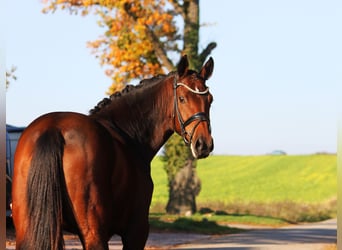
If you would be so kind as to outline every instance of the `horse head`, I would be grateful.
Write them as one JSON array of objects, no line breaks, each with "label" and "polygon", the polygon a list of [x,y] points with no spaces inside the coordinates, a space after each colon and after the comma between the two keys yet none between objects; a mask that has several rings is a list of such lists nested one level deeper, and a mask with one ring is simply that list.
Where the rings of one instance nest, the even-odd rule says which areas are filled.
[{"label": "horse head", "polygon": [[181,58],[177,68],[177,77],[175,77],[173,86],[174,94],[174,130],[183,137],[185,143],[189,145],[194,158],[206,158],[213,149],[213,139],[211,135],[211,131],[209,111],[213,98],[206,84],[206,80],[208,80],[212,74],[214,65],[214,61],[211,57],[204,65],[199,72],[189,69],[189,63],[186,55]]}]

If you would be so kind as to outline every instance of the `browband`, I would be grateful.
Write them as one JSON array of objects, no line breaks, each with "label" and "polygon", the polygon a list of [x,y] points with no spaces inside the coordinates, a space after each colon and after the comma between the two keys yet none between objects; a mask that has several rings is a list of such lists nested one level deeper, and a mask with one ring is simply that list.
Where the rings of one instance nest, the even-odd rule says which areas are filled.
[{"label": "browband", "polygon": [[207,86],[206,90],[203,91],[195,90],[191,88],[187,85],[183,83],[179,82],[175,85],[177,86],[175,87],[182,86],[189,90],[190,92],[201,95],[207,94],[209,92],[209,88]]}]

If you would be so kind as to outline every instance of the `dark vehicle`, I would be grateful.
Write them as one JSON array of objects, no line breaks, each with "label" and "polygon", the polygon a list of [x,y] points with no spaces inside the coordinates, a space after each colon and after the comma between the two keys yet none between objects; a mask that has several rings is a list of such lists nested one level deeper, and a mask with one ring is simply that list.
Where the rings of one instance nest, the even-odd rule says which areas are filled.
[{"label": "dark vehicle", "polygon": [[13,170],[13,164],[14,154],[19,138],[25,127],[17,127],[10,125],[6,124],[6,217],[11,217],[11,206],[10,208],[11,200],[12,182]]}]

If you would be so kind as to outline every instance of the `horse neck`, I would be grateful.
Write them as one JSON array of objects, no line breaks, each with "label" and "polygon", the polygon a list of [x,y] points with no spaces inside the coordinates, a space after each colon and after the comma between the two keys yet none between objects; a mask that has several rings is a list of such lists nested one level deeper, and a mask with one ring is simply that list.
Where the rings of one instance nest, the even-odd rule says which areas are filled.
[{"label": "horse neck", "polygon": [[163,82],[153,83],[141,90],[136,90],[115,100],[108,111],[106,119],[118,129],[121,133],[123,138],[137,148],[147,161],[151,161],[162,146],[173,133],[173,97],[172,80],[167,77]]}]

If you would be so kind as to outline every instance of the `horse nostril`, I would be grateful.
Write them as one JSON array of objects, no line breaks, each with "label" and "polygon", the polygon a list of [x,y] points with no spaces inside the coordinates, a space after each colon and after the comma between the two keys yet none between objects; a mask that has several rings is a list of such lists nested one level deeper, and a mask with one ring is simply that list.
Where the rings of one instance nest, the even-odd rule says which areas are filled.
[{"label": "horse nostril", "polygon": [[202,152],[207,151],[208,147],[204,140],[201,138],[199,138],[196,142],[195,147],[197,152]]}]

